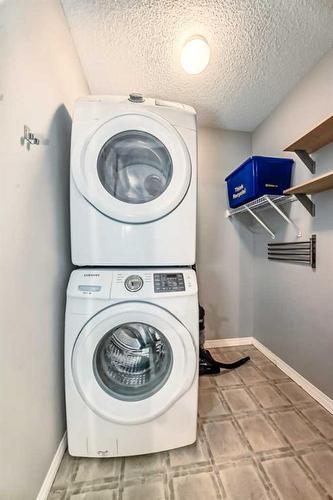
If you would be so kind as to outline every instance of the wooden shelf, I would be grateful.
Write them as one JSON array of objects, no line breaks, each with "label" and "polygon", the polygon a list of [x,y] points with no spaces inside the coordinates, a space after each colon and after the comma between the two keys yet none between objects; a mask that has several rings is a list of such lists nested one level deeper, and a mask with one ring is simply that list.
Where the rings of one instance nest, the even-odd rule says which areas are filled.
[{"label": "wooden shelf", "polygon": [[309,154],[310,154],[325,146],[331,142],[333,142],[333,115],[313,129],[306,134],[301,138],[289,146],[283,151],[304,151]]},{"label": "wooden shelf", "polygon": [[312,194],[317,193],[331,189],[333,189],[333,171],[327,173],[309,180],[303,183],[294,186],[284,191],[284,195],[299,194]]}]

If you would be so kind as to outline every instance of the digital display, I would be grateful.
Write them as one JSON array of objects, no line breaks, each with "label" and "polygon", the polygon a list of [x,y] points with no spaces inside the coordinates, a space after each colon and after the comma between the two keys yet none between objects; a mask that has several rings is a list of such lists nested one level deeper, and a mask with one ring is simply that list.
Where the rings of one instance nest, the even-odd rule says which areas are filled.
[{"label": "digital display", "polygon": [[183,273],[154,273],[154,291],[157,293],[170,292],[174,292],[185,291],[185,286]]}]

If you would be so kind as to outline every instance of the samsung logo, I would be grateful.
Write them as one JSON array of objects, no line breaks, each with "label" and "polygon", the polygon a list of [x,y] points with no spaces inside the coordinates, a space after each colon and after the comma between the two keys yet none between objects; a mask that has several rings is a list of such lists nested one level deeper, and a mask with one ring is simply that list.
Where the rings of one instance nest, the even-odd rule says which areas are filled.
[{"label": "samsung logo", "polygon": [[94,274],[90,273],[88,274],[84,274],[84,277],[98,277],[101,275],[97,274]]}]

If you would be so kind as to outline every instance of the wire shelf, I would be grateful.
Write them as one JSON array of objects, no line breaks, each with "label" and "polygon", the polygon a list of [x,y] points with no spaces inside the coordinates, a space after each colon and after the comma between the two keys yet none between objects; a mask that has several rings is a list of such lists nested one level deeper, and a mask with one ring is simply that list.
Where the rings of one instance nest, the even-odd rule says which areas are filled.
[{"label": "wire shelf", "polygon": [[239,207],[234,209],[230,209],[226,211],[226,217],[229,218],[235,215],[243,213],[247,213],[251,214],[254,219],[269,233],[272,239],[275,239],[275,234],[255,212],[260,209],[268,208],[272,208],[289,224],[293,225],[297,230],[297,237],[301,237],[301,232],[294,222],[279,208],[279,206],[292,201],[296,200],[295,196],[285,195],[265,195]]},{"label": "wire shelf", "polygon": [[277,205],[281,205],[295,200],[295,196],[285,195],[265,195],[254,200],[246,204],[241,206],[234,209],[228,209],[225,216],[230,217],[237,214],[242,213],[248,212],[248,209],[258,209],[272,206],[269,201],[269,200],[274,202]]}]

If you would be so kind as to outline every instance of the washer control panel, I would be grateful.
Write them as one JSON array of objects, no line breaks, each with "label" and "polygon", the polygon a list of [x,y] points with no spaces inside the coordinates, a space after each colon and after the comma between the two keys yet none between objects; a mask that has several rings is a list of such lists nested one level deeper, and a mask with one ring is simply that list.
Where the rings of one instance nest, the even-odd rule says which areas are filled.
[{"label": "washer control panel", "polygon": [[184,277],[183,273],[154,273],[153,278],[154,276],[154,292],[157,293],[174,292],[178,292],[185,291],[185,286]]},{"label": "washer control panel", "polygon": [[131,292],[136,292],[140,290],[143,286],[143,279],[138,275],[132,275],[128,277],[127,277],[124,284],[126,289]]},{"label": "washer control panel", "polygon": [[140,300],[159,299],[163,297],[169,298],[174,297],[189,296],[197,293],[197,285],[195,272],[189,268],[144,268],[130,269],[122,268],[78,269],[72,272],[68,286],[67,293],[68,298],[78,299],[69,302],[72,311],[76,311],[81,314],[86,314],[89,310],[85,301],[104,301],[105,305],[96,303],[96,307],[105,307],[106,301],[108,305],[112,300]]}]

